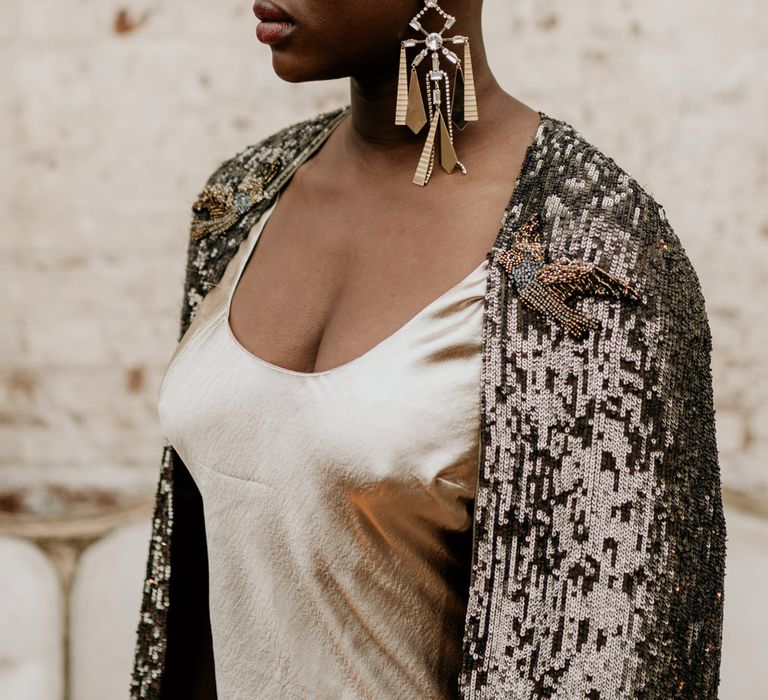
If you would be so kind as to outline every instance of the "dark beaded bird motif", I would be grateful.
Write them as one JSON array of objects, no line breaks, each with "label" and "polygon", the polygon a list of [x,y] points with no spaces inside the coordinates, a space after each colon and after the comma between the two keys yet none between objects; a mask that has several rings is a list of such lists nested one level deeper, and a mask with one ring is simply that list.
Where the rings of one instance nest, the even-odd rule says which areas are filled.
[{"label": "dark beaded bird motif", "polygon": [[560,258],[546,264],[540,233],[540,217],[535,212],[517,232],[515,240],[509,250],[499,252],[499,260],[514,282],[522,302],[535,311],[557,320],[573,338],[580,338],[600,324],[598,320],[565,303],[575,297],[589,295],[640,300],[640,294],[625,282],[593,264]]},{"label": "dark beaded bird motif", "polygon": [[280,164],[276,161],[268,162],[266,172],[247,175],[235,190],[232,186],[221,183],[206,185],[197,198],[192,207],[196,214],[207,212],[208,218],[196,218],[192,221],[190,232],[191,239],[196,241],[207,235],[218,235],[228,230],[259,201],[264,197],[266,187],[278,173]]}]

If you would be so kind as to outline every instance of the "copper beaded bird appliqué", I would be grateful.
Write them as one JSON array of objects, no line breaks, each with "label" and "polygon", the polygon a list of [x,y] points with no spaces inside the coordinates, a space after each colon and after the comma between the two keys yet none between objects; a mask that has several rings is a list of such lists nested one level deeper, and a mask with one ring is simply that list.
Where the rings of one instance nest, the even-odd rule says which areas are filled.
[{"label": "copper beaded bird appliqu\u00e9", "polygon": [[589,295],[640,300],[640,295],[636,290],[622,280],[593,264],[561,258],[546,263],[540,233],[540,216],[535,212],[518,230],[514,242],[509,249],[499,252],[499,261],[511,277],[519,293],[520,299],[526,306],[559,322],[573,338],[580,338],[599,325],[598,320],[567,304],[570,299]]},{"label": "copper beaded bird appliqu\u00e9", "polygon": [[207,212],[208,218],[195,218],[191,224],[190,237],[196,241],[208,235],[218,235],[229,229],[265,195],[265,189],[279,171],[279,163],[274,161],[267,164],[266,172],[246,176],[236,189],[229,185],[218,183],[208,185],[201,191],[192,207],[196,214]]}]

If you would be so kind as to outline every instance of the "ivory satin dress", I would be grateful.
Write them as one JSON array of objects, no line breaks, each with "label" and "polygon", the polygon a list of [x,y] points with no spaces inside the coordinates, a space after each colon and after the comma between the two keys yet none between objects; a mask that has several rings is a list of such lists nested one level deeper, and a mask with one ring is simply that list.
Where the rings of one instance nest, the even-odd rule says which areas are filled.
[{"label": "ivory satin dress", "polygon": [[237,283],[278,200],[278,196],[231,258],[220,284],[206,295],[165,370],[159,389],[158,412],[162,429],[189,469],[203,499],[209,563],[209,600],[218,696],[220,700],[399,698],[456,698],[471,562],[472,516],[478,471],[482,319],[488,259],[363,355],[334,368],[309,374],[283,368],[258,358],[239,343],[229,324],[230,303]]}]

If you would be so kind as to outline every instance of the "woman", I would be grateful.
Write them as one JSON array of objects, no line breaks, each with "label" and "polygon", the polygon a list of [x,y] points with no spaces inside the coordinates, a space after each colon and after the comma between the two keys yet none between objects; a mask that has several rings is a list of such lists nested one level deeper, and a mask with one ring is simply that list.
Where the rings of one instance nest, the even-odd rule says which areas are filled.
[{"label": "woman", "polygon": [[194,206],[180,338],[160,388],[159,414],[166,435],[131,689],[133,698],[600,698],[717,698],[725,531],[721,506],[710,369],[711,338],[698,279],[662,208],[639,184],[570,125],[523,104],[500,89],[485,60],[480,25],[482,1],[285,0],[284,7],[257,0],[258,38],[271,46],[275,73],[292,82],[351,76],[351,105],[288,126],[225,162],[209,179]]}]

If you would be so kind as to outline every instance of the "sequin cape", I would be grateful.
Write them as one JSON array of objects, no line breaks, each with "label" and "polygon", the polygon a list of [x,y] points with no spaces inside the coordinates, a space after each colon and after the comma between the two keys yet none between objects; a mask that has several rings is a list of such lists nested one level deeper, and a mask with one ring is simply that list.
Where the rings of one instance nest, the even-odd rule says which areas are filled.
[{"label": "sequin cape", "polygon": [[[662,207],[638,183],[569,124],[543,114],[491,251],[484,311],[480,425],[481,460],[474,514],[473,562],[457,696],[464,698],[709,699],[717,697],[721,644],[725,540],[712,391],[710,330],[699,280]],[[541,217],[542,241],[549,259],[563,257],[597,264],[641,291],[641,302],[591,297],[578,300],[578,307],[600,320],[600,327],[578,341],[568,336],[560,325],[523,306],[497,257],[514,240],[515,228],[535,212]],[[179,338],[183,334],[205,294],[218,282],[232,254],[297,166],[350,107],[346,106],[289,126],[225,161],[207,181],[233,187],[274,159],[281,167],[267,194],[223,234],[190,240]],[[163,449],[131,682],[131,699],[173,697],[162,690],[171,586],[171,546],[174,518],[174,475],[180,459],[167,441]]]}]

